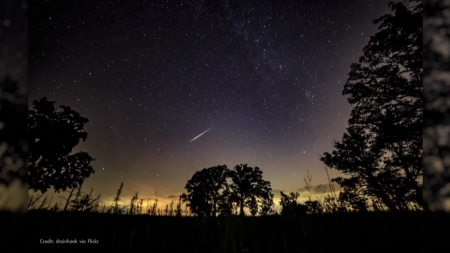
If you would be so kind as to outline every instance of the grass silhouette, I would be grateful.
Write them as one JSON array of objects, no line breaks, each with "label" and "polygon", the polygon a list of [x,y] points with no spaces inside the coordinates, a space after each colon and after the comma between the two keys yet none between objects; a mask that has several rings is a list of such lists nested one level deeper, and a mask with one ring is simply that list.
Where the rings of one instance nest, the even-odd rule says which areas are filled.
[{"label": "grass silhouette", "polygon": [[[384,252],[390,250],[401,250],[401,252],[423,252],[416,242],[425,242],[429,245],[437,245],[436,241],[440,236],[435,229],[425,235],[428,240],[424,239],[423,222],[433,223],[450,224],[450,215],[431,215],[420,210],[404,212],[373,211],[357,212],[342,208],[329,179],[330,194],[322,200],[312,193],[317,200],[308,199],[310,203],[315,202],[320,211],[292,216],[278,214],[267,216],[234,216],[201,218],[193,215],[186,209],[182,209],[181,201],[168,203],[163,210],[158,208],[158,198],[144,206],[144,199],[140,199],[137,191],[128,202],[121,198],[123,182],[120,186],[110,206],[101,205],[100,195],[93,195],[93,188],[87,193],[82,191],[81,187],[71,190],[69,196],[52,205],[53,193],[49,196],[42,194],[30,195],[28,215],[20,215],[6,212],[0,213],[1,224],[12,231],[5,238],[9,241],[18,240],[17,245],[31,249],[42,247],[47,250],[65,252],[80,252],[83,248],[115,252],[171,252],[222,253],[235,252],[239,253],[264,252],[284,253],[345,252]],[[311,188],[312,177],[308,174],[304,180],[308,189]],[[20,243],[23,232],[21,228],[27,232],[27,244]],[[57,243],[58,239],[77,243]],[[119,202],[130,204],[120,206]]]},{"label": "grass silhouette", "polygon": [[[424,240],[422,231],[424,218],[432,217],[422,211],[396,212],[375,211],[369,212],[338,212],[330,205],[323,205],[323,214],[309,214],[298,216],[287,216],[277,215],[252,217],[248,216],[242,217],[237,216],[200,218],[181,210],[181,205],[167,205],[165,210],[157,209],[157,198],[153,206],[144,209],[137,191],[129,202],[130,206],[120,206],[116,203],[120,199],[121,187],[112,206],[100,208],[93,200],[99,201],[99,196],[92,196],[92,189],[89,194],[84,194],[79,189],[66,211],[56,205],[52,207],[45,198],[25,215],[17,215],[3,212],[1,222],[8,227],[16,227],[16,235],[21,234],[17,229],[17,224],[25,224],[28,235],[27,246],[34,248],[38,247],[65,252],[77,252],[85,247],[94,247],[100,250],[115,252],[228,252],[272,252],[276,253],[299,252],[309,253],[320,252],[383,252],[395,248],[404,252],[419,252],[416,243]],[[56,244],[56,239],[78,240],[76,244]],[[41,244],[42,239],[54,239],[53,244]],[[450,220],[448,215],[441,215],[441,222],[446,222]],[[84,203],[92,208],[79,207]],[[89,240],[98,240],[97,244]],[[81,240],[87,240],[84,245]],[[14,237],[14,233],[8,235]]]}]

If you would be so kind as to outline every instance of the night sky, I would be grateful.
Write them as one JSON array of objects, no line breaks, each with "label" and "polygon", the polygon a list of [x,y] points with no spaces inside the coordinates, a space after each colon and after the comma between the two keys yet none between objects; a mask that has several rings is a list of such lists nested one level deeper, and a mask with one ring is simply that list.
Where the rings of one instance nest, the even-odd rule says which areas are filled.
[{"label": "night sky", "polygon": [[369,38],[378,28],[370,22],[389,11],[388,1],[259,1],[252,4],[244,1],[30,1],[29,102],[44,96],[60,105],[66,105],[90,119],[85,128],[89,138],[74,151],[84,150],[97,160],[92,164],[96,172],[85,183],[86,190],[92,188],[106,200],[111,200],[123,180],[125,199],[138,191],[143,198],[158,196],[163,200],[179,195],[194,172],[212,166],[225,164],[231,168],[241,163],[259,167],[275,191],[294,191],[305,186],[304,180],[308,169],[315,185],[326,184],[325,168],[318,158],[322,153],[332,151],[332,139],[340,140],[346,128],[351,108],[342,92],[351,63],[356,62]]}]

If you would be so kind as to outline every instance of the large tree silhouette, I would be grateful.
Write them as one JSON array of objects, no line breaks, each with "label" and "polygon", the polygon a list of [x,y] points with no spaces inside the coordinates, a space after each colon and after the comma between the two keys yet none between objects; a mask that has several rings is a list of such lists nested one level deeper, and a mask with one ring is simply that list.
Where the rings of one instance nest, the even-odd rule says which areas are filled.
[{"label": "large tree silhouette", "polygon": [[430,0],[425,2],[424,25],[424,90],[425,97],[424,132],[423,136],[424,140],[424,161],[425,165],[424,178],[424,197],[430,210],[440,210],[449,209],[445,207],[450,197],[450,191],[448,187],[450,184],[450,159],[448,159],[450,154],[450,116],[449,118],[450,104],[448,103],[450,96],[450,73],[449,69],[450,63],[450,56],[448,51],[450,40],[450,20],[446,13],[450,6],[449,1],[442,1]]},{"label": "large tree silhouette", "polygon": [[374,203],[378,202],[382,203],[391,210],[409,209],[411,205],[418,207],[423,205],[421,178],[423,174],[422,132],[423,114],[422,57],[422,1],[409,1],[389,4],[394,14],[385,15],[373,21],[379,25],[379,31],[371,37],[369,43],[364,49],[364,54],[357,63],[352,64],[348,79],[344,87],[343,95],[349,95],[348,102],[354,106],[346,133],[340,142],[334,142],[335,150],[331,153],[324,153],[321,159],[325,164],[348,175],[334,180],[344,188],[340,198],[356,205],[355,201],[365,201],[364,196],[368,197]]},{"label": "large tree silhouette", "polygon": [[181,200],[187,204],[191,211],[193,213],[199,216],[216,216],[220,210],[225,209],[229,206],[228,203],[224,202],[229,200],[227,178],[229,171],[226,165],[217,166],[203,169],[201,171],[197,171],[187,183],[185,187],[187,194],[185,193],[181,195]]},{"label": "large tree silhouette", "polygon": [[52,186],[56,192],[62,190],[78,188],[94,171],[90,163],[95,160],[87,153],[82,151],[72,154],[72,150],[81,140],[85,141],[88,135],[84,130],[84,126],[89,120],[83,117],[77,112],[66,106],[62,105],[60,110],[56,110],[53,102],[44,97],[33,102],[33,109],[29,111],[28,124],[29,144],[28,185],[31,190],[45,192]]},{"label": "large tree silhouette", "polygon": [[242,164],[240,165],[236,165],[229,173],[232,182],[230,185],[231,193],[235,198],[238,203],[240,215],[245,215],[244,208],[249,208],[251,214],[254,215],[258,212],[258,208],[264,203],[262,213],[271,212],[265,210],[273,201],[273,196],[270,182],[263,180],[262,171],[257,167],[253,168],[246,165],[248,164]]},{"label": "large tree silhouette", "polygon": [[0,84],[0,168],[0,183],[7,186],[16,179],[20,179],[22,182],[26,182],[26,158],[28,146],[26,138],[26,130],[27,111],[26,107],[27,103],[27,98],[25,94],[21,92],[17,83],[6,77]]},{"label": "large tree silhouette", "polygon": [[200,170],[202,171],[197,171],[187,183],[185,188],[188,192],[181,195],[181,200],[190,208],[191,212],[199,216],[215,216],[219,215],[226,216],[232,215],[236,209],[240,209],[240,214],[244,216],[244,208],[248,208],[253,216],[257,214],[266,215],[273,213],[273,195],[271,192],[270,182],[266,181],[262,179],[262,171],[257,167],[253,168],[243,164],[235,166],[233,170],[228,169],[226,165],[217,166]]}]

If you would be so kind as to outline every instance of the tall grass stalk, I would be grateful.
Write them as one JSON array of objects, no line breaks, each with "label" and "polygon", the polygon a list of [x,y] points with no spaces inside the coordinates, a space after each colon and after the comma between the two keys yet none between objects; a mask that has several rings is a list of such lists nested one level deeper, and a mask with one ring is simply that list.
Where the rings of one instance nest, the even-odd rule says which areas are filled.
[{"label": "tall grass stalk", "polygon": [[29,196],[28,208],[29,210],[34,208],[34,205],[46,194],[42,193],[41,194],[37,196],[37,197],[33,195],[31,196]]},{"label": "tall grass stalk", "polygon": [[41,210],[44,209],[44,206],[47,200],[47,195],[43,200],[38,208],[39,209]]},{"label": "tall grass stalk", "polygon": [[324,166],[327,176],[328,183],[330,188],[330,192],[332,193],[334,198],[337,199],[335,191],[330,178],[327,166],[324,163]]},{"label": "tall grass stalk", "polygon": [[75,188],[72,188],[70,192],[68,197],[66,198],[64,199],[66,199],[66,203],[63,209],[63,211],[66,211],[68,208],[71,198],[73,195],[73,193]]}]

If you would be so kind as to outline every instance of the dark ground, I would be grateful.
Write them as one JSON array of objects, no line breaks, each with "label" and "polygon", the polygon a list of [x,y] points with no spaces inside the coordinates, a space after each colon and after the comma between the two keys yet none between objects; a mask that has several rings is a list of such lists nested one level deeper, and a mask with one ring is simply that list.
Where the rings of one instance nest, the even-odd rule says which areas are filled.
[{"label": "dark ground", "polygon": [[[33,251],[38,249],[42,252],[75,252],[97,250],[104,252],[226,252],[241,252],[246,248],[249,253],[270,252],[276,253],[301,252],[359,252],[448,252],[450,235],[450,214],[400,213],[362,213],[330,214],[318,216],[293,217],[273,216],[267,217],[223,218],[202,220],[194,217],[174,217],[135,215],[137,216],[79,213],[55,213],[48,211],[31,211],[26,215],[1,213],[0,217],[2,246],[12,244],[9,250],[0,248],[0,252],[16,252],[25,247]],[[77,239],[77,244],[66,245],[56,244],[56,239]],[[80,244],[81,239],[97,239],[99,244]],[[40,239],[54,239],[54,244],[40,244]],[[437,247],[442,251],[431,250]]]}]

